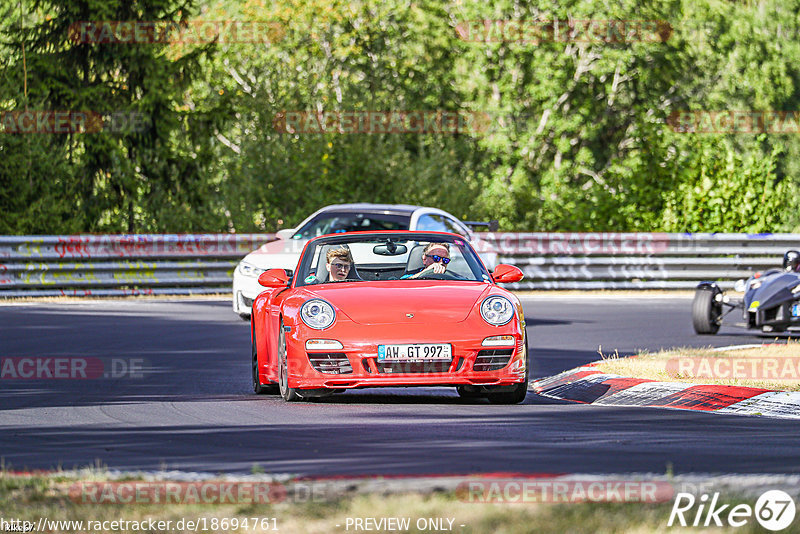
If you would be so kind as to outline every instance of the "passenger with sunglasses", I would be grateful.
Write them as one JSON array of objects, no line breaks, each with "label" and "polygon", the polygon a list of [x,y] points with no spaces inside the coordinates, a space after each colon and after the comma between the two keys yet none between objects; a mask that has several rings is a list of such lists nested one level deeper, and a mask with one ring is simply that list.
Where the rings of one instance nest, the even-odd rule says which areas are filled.
[{"label": "passenger with sunglasses", "polygon": [[427,274],[442,274],[446,272],[447,266],[450,262],[449,243],[441,243],[431,242],[423,249],[422,258],[423,267],[415,273],[407,273],[400,278],[405,279],[409,279],[418,278]]}]

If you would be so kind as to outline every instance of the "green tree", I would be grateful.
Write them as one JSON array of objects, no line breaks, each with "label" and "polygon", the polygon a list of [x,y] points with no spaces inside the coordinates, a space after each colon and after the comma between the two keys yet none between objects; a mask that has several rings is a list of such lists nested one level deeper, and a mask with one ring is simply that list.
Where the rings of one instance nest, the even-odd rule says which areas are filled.
[{"label": "green tree", "polygon": [[[12,182],[10,198],[4,198],[2,230],[12,232],[135,231],[189,231],[222,224],[214,221],[214,190],[204,170],[211,158],[205,129],[215,120],[213,110],[185,108],[185,93],[193,77],[200,74],[198,58],[208,50],[200,48],[177,59],[168,57],[165,43],[104,43],[75,39],[74,24],[81,21],[186,21],[192,3],[169,0],[116,1],[96,0],[75,0],[68,2],[37,0],[23,3],[21,23],[4,26],[4,82],[0,96],[4,110],[31,110],[35,112],[61,110],[97,112],[117,122],[106,120],[100,132],[24,136],[3,135],[0,149],[15,155],[0,168],[4,181]],[[132,116],[142,121],[136,126],[128,122]],[[19,89],[27,83],[27,99]],[[23,44],[26,51],[24,69],[22,54]]]}]

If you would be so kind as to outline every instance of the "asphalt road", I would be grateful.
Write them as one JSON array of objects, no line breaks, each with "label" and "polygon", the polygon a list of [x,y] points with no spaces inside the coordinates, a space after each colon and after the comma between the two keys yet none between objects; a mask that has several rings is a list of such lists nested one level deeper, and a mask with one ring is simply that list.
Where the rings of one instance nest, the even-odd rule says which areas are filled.
[{"label": "asphalt road", "polygon": [[[99,464],[110,468],[144,470],[173,469],[210,472],[250,472],[256,466],[268,472],[312,475],[457,474],[488,472],[553,473],[615,473],[628,472],[677,473],[800,473],[800,422],[675,410],[582,405],[546,400],[530,392],[523,405],[505,406],[465,403],[450,389],[375,389],[347,392],[316,403],[285,403],[277,397],[252,395],[250,381],[249,326],[233,314],[227,301],[124,300],[16,305],[0,305],[0,355],[5,366],[16,357],[52,357],[50,370],[55,373],[56,358],[81,356],[105,366],[105,371],[120,374],[133,363],[136,375],[89,379],[13,379],[7,367],[0,383],[0,455],[7,469],[73,468]],[[690,298],[679,297],[592,297],[524,297],[534,377],[546,376],[597,359],[597,351],[627,355],[639,349],[748,343],[765,339],[728,327],[715,337],[695,336],[690,325]]]}]

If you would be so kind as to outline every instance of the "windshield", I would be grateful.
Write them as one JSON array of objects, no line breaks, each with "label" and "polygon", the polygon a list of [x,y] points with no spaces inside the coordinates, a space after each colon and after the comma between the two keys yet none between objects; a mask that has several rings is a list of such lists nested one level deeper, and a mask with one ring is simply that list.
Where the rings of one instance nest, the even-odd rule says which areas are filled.
[{"label": "windshield", "polygon": [[296,274],[297,286],[331,283],[356,283],[366,281],[445,280],[490,281],[489,275],[468,243],[462,238],[423,233],[414,234],[400,233],[395,235],[338,237],[323,238],[309,244],[302,257]]},{"label": "windshield", "polygon": [[302,239],[307,240],[327,234],[362,231],[408,230],[410,219],[410,215],[342,212],[324,212],[319,214],[296,231],[291,239]]}]

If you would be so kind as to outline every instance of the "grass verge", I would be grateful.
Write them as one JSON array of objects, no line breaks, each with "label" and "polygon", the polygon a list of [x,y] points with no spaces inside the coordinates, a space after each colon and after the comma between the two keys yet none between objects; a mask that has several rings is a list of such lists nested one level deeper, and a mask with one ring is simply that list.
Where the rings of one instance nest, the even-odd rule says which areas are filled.
[{"label": "grass verge", "polygon": [[[11,476],[0,473],[0,509],[5,520],[19,519],[37,524],[40,518],[47,518],[50,532],[254,532],[326,533],[363,531],[384,532],[437,532],[517,534],[533,532],[541,533],[588,532],[597,533],[685,531],[666,526],[672,506],[672,498],[656,503],[593,502],[549,504],[537,503],[498,503],[468,502],[463,493],[453,491],[389,494],[377,492],[301,502],[297,498],[268,504],[160,504],[136,502],[105,504],[79,502],[74,490],[76,479],[53,476]],[[356,528],[353,521],[368,518],[379,521],[383,518],[408,518],[408,528]],[[125,524],[115,529],[110,523],[105,529],[90,528],[94,522],[145,522],[151,520],[172,522],[169,528],[135,528]],[[736,529],[737,533],[757,532],[755,523]],[[198,528],[178,527],[180,520],[199,522]],[[735,499],[724,502],[753,504],[754,498]],[[71,525],[54,526],[51,521],[73,521]],[[104,482],[102,476],[95,476],[88,483]],[[713,529],[704,531],[732,531],[732,529]]]},{"label": "grass verge", "polygon": [[596,366],[601,372],[623,376],[661,381],[684,382],[700,384],[743,386],[785,391],[800,391],[800,342],[790,341],[785,344],[767,345],[758,348],[718,351],[712,349],[682,348],[651,353],[644,352],[634,357],[626,358],[601,354],[603,360]]}]

